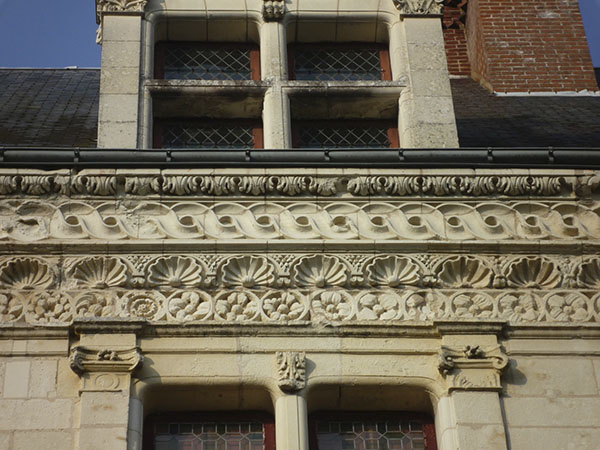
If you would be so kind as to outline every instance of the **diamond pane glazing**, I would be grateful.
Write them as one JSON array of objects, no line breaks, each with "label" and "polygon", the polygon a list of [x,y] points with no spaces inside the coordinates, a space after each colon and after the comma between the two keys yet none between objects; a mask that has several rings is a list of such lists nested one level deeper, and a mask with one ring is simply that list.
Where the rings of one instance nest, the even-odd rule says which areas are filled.
[{"label": "diamond pane glazing", "polygon": [[264,450],[265,434],[263,423],[245,422],[218,423],[202,422],[176,422],[165,424],[156,424],[154,429],[155,435],[154,442],[155,450]]},{"label": "diamond pane glazing", "polygon": [[297,80],[338,81],[382,80],[382,69],[380,51],[376,49],[346,48],[342,49],[330,48],[318,49],[310,47],[298,47],[295,51],[295,76]]},{"label": "diamond pane glazing", "polygon": [[162,148],[190,149],[205,148],[249,149],[254,147],[254,138],[253,127],[246,126],[209,125],[197,124],[167,124],[163,125]]},{"label": "diamond pane glazing", "polygon": [[422,424],[413,421],[389,420],[390,421],[364,422],[317,421],[317,438],[319,450],[425,450],[425,439]]},{"label": "diamond pane glazing", "polygon": [[250,50],[246,48],[204,48],[195,46],[175,45],[168,45],[165,50],[164,78],[168,80],[172,79],[195,80],[252,80],[251,58]]},{"label": "diamond pane glazing", "polygon": [[332,126],[302,126],[299,131],[299,147],[304,148],[367,148],[371,149],[386,148],[390,148],[390,142],[387,127],[380,126],[358,127]]}]

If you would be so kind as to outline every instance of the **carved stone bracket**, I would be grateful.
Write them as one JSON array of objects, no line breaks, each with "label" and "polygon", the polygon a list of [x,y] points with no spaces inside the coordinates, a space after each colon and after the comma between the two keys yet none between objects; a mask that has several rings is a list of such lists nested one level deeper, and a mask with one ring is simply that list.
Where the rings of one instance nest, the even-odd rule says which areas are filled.
[{"label": "carved stone bracket", "polygon": [[143,363],[143,355],[138,347],[124,350],[99,349],[93,349],[81,346],[77,346],[71,350],[70,359],[70,368],[81,377],[83,381],[83,386],[82,391],[120,391],[126,389],[129,379],[129,375],[134,371],[141,367]]},{"label": "carved stone bracket", "polygon": [[502,389],[501,376],[508,364],[508,357],[499,346],[484,349],[476,345],[471,345],[460,349],[446,346],[442,346],[439,356],[439,371],[447,380],[449,390],[488,390],[497,391]]},{"label": "carved stone bracket", "polygon": [[263,16],[266,21],[277,21],[282,19],[285,13],[285,0],[264,0],[263,5]]},{"label": "carved stone bracket", "polygon": [[148,0],[96,0],[96,20],[98,25],[96,42],[100,44],[102,43],[103,33],[103,17],[104,13],[114,13],[132,15],[139,15],[143,14],[145,8]]},{"label": "carved stone bracket", "polygon": [[395,6],[400,12],[401,16],[442,16],[444,7],[445,0],[393,0]]},{"label": "carved stone bracket", "polygon": [[291,392],[298,391],[304,388],[306,384],[306,369],[305,352],[276,352],[276,359],[278,378],[278,385],[283,392]]}]

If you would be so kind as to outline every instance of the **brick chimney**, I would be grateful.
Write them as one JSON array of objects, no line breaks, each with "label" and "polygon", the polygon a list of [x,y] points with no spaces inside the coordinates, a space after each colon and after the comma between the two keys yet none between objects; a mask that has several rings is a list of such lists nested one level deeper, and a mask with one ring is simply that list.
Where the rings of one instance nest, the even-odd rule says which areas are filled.
[{"label": "brick chimney", "polygon": [[494,92],[538,92],[599,91],[592,63],[589,49],[577,0],[459,0],[451,2],[445,13],[444,19],[445,37],[450,73],[457,75],[469,74],[485,87]]}]

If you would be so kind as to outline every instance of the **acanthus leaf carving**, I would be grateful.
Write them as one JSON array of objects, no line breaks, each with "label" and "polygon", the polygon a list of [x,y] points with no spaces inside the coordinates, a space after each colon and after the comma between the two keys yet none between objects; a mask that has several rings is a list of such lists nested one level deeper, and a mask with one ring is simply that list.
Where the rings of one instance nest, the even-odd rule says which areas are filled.
[{"label": "acanthus leaf carving", "polygon": [[506,354],[500,346],[484,348],[478,345],[469,345],[462,347],[442,346],[438,356],[438,368],[443,377],[447,380],[449,390],[501,390],[502,386],[500,377],[508,365],[509,360]]},{"label": "acanthus leaf carving", "polygon": [[306,385],[306,358],[304,352],[276,352],[276,359],[278,379],[278,386],[285,392],[294,392],[303,389]]},{"label": "acanthus leaf carving", "polygon": [[131,373],[140,368],[143,364],[144,358],[139,347],[124,349],[98,349],[81,346],[77,346],[71,349],[69,361],[71,369],[76,373],[81,376],[85,373],[101,372],[102,373]]},{"label": "acanthus leaf carving", "polygon": [[445,0],[393,0],[395,7],[400,11],[401,15],[406,15],[410,16],[414,15],[423,16],[438,16],[442,14]]},{"label": "acanthus leaf carving", "polygon": [[133,14],[143,14],[145,8],[149,0],[96,0],[96,21],[99,26],[96,33],[96,41],[98,44],[102,44],[103,34],[103,13],[110,13]]}]

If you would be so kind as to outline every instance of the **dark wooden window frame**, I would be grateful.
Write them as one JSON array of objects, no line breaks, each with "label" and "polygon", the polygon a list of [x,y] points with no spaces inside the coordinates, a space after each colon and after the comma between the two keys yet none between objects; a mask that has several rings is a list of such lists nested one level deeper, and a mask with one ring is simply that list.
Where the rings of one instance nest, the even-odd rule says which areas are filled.
[{"label": "dark wooden window frame", "polygon": [[361,128],[370,125],[377,126],[388,129],[388,138],[390,142],[390,148],[399,148],[400,146],[398,128],[397,123],[391,120],[355,119],[349,119],[329,120],[326,119],[322,120],[294,120],[292,123],[292,138],[293,148],[300,148],[300,129],[305,125],[314,124],[317,126],[343,126]]},{"label": "dark wooden window frame", "polygon": [[264,446],[265,450],[275,450],[275,424],[273,416],[261,411],[233,411],[229,412],[219,411],[217,412],[199,412],[154,414],[147,417],[144,422],[143,441],[143,450],[154,450],[154,440],[155,436],[154,427],[157,423],[166,422],[177,422],[188,423],[196,421],[201,422],[228,423],[246,421],[262,422],[264,426]]},{"label": "dark wooden window frame", "polygon": [[260,149],[264,148],[264,136],[262,123],[260,120],[244,119],[215,119],[186,118],[155,119],[153,125],[153,148],[162,149],[162,144],[163,128],[166,123],[174,123],[178,124],[185,123],[201,125],[228,126],[226,125],[239,126],[245,126],[252,127],[253,131],[254,145],[253,149]]},{"label": "dark wooden window frame", "polygon": [[295,63],[295,50],[298,48],[321,50],[329,48],[334,49],[375,49],[380,51],[380,57],[382,81],[392,81],[392,76],[388,44],[369,44],[357,42],[351,42],[349,43],[320,43],[310,44],[294,43],[288,45],[288,76],[290,80],[296,80]]},{"label": "dark wooden window frame", "polygon": [[200,49],[220,49],[225,48],[246,49],[250,51],[251,79],[257,81],[261,81],[260,60],[260,53],[258,45],[247,43],[218,43],[208,42],[208,43],[189,41],[162,41],[155,44],[154,65],[154,79],[164,79],[165,52],[166,46],[179,46],[194,47]]},{"label": "dark wooden window frame", "polygon": [[317,437],[317,420],[342,421],[368,421],[388,420],[392,419],[397,420],[412,420],[422,422],[425,442],[425,450],[437,450],[437,442],[435,432],[435,425],[432,417],[423,413],[400,412],[390,411],[391,412],[379,411],[375,412],[363,411],[342,412],[336,411],[321,411],[309,415],[309,450],[328,450],[326,449],[319,449]]}]

